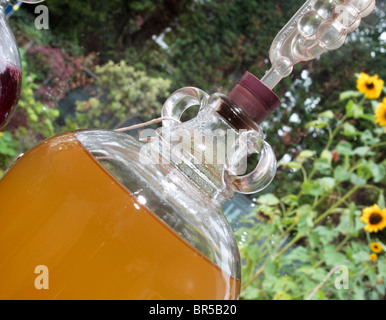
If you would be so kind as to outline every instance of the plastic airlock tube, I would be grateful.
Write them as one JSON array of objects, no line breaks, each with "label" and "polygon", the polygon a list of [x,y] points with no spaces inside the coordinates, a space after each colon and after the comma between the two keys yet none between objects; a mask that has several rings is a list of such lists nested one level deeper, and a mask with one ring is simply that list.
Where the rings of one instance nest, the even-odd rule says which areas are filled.
[{"label": "plastic airlock tube", "polygon": [[314,59],[329,50],[335,50],[343,45],[348,34],[357,29],[363,17],[368,16],[373,10],[375,6],[375,0],[308,0],[276,36],[271,46],[269,54],[272,67],[261,80],[247,71],[238,83],[233,88],[227,96],[253,120],[259,124],[265,120],[280,104],[280,100],[272,90],[279,82],[283,78],[290,75],[294,65],[302,61],[308,61]]},{"label": "plastic airlock tube", "polygon": [[308,0],[299,10],[276,36],[271,46],[269,55],[272,65],[271,69],[267,72],[261,80],[268,88],[272,89],[279,83],[282,78],[289,76],[292,72],[294,65],[302,61],[308,61],[314,59],[329,50],[333,50],[337,49],[343,45],[346,39],[347,35],[357,29],[360,25],[361,19],[367,16],[373,11],[375,4],[375,0]]}]

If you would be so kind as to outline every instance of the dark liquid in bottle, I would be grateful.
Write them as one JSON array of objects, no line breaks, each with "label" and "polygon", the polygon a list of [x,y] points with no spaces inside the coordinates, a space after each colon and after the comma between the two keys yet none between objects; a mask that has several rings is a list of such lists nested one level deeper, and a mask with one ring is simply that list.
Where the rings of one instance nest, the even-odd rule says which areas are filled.
[{"label": "dark liquid in bottle", "polygon": [[1,59],[0,60],[0,129],[4,127],[7,123],[12,115],[18,102],[20,96],[21,86],[21,68],[16,66]]}]

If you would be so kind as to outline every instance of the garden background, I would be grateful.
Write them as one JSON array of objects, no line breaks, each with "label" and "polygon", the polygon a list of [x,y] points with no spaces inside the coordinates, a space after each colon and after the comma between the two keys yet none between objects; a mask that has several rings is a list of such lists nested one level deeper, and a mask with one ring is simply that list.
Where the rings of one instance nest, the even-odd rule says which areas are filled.
[{"label": "garden background", "polygon": [[[326,53],[316,60],[297,65],[290,77],[284,79],[274,90],[282,100],[282,104],[262,125],[268,142],[273,146],[279,162],[276,178],[264,192],[251,196],[254,206],[253,212],[244,217],[236,233],[243,261],[241,299],[386,299],[386,205],[385,200],[386,174],[386,92],[381,79],[386,79],[386,1],[378,0],[374,12],[362,21],[360,28],[349,36],[344,46],[338,50]],[[17,156],[41,141],[61,132],[81,128],[114,128],[159,117],[163,102],[174,90],[186,86],[196,86],[210,93],[219,92],[226,94],[247,69],[261,78],[269,67],[268,52],[272,39],[305,1],[299,0],[274,1],[246,0],[151,0],[133,1],[117,0],[101,1],[47,0],[44,4],[49,8],[49,29],[35,29],[35,5],[23,5],[9,20],[21,51],[24,71],[22,94],[17,111],[5,131],[0,133],[0,177]],[[343,274],[348,271],[348,288],[344,282],[337,285],[337,277]]]}]

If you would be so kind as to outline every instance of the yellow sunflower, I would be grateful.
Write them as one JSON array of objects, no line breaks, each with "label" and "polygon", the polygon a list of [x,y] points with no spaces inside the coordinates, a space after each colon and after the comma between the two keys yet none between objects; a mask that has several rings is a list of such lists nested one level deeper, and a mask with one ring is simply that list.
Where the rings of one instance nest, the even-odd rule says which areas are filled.
[{"label": "yellow sunflower", "polygon": [[370,259],[375,262],[377,260],[378,256],[377,255],[373,253],[374,254],[370,254]]},{"label": "yellow sunflower", "polygon": [[375,122],[380,124],[380,126],[386,126],[386,97],[384,97],[382,102],[378,104],[378,105],[375,112]]},{"label": "yellow sunflower", "polygon": [[377,73],[373,76],[369,76],[368,74],[364,73],[360,73],[360,75],[357,80],[357,90],[364,94],[367,99],[377,99],[380,97],[384,83],[383,79],[379,79]]},{"label": "yellow sunflower", "polygon": [[386,226],[386,209],[380,209],[376,204],[367,208],[363,209],[362,214],[361,221],[367,224],[364,229],[367,231],[372,232],[377,232],[384,229]]},{"label": "yellow sunflower", "polygon": [[380,253],[382,250],[382,246],[381,244],[377,242],[374,242],[370,244],[370,249],[375,253]]}]

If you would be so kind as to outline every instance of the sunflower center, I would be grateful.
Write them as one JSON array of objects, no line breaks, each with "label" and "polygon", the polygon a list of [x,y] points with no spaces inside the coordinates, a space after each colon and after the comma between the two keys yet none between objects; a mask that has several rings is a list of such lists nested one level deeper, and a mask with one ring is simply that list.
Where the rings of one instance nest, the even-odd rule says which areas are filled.
[{"label": "sunflower center", "polygon": [[369,218],[369,223],[373,225],[375,225],[381,222],[383,218],[382,217],[379,213],[372,213],[370,217]]},{"label": "sunflower center", "polygon": [[372,82],[367,82],[366,84],[366,88],[370,90],[374,88],[374,83]]}]

